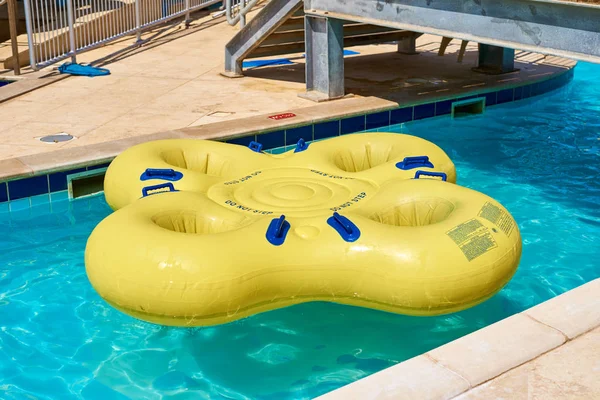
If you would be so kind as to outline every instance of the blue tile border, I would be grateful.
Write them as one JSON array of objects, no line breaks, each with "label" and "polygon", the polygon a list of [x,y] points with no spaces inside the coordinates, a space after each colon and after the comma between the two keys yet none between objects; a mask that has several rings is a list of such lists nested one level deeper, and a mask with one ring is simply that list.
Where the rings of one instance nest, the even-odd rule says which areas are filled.
[{"label": "blue tile border", "polygon": [[500,104],[508,102],[512,102],[514,98],[514,89],[507,89],[497,92],[497,104]]},{"label": "blue tile border", "polygon": [[49,192],[56,192],[68,189],[67,188],[67,175],[82,172],[87,170],[87,168],[80,168],[64,172],[59,172],[53,173],[48,175],[50,188]]},{"label": "blue tile border", "polygon": [[435,105],[435,115],[437,116],[449,114],[451,113],[452,105],[453,102],[457,101],[457,99],[448,99],[450,100],[438,101]]},{"label": "blue tile border", "polygon": [[285,130],[279,130],[272,132],[266,133],[259,135],[255,135],[257,136],[256,140],[262,144],[263,144],[263,149],[267,149],[280,147],[285,146]]},{"label": "blue tile border", "polygon": [[308,125],[286,130],[285,137],[285,146],[295,146],[301,138],[302,139],[307,142],[313,140],[313,125]]},{"label": "blue tile border", "polygon": [[492,106],[497,104],[497,93],[499,92],[488,92],[490,93],[486,93],[482,96],[486,98],[486,107]]},{"label": "blue tile border", "polygon": [[435,108],[436,104],[434,103],[428,103],[424,104],[418,105],[414,107],[414,115],[413,120],[418,120],[433,117],[435,116]]},{"label": "blue tile border", "polygon": [[[561,74],[542,81],[505,89],[473,95],[467,95],[449,99],[438,99],[431,102],[402,107],[391,110],[347,117],[339,119],[300,126],[273,132],[258,133],[250,137],[263,144],[263,150],[275,150],[272,154],[277,154],[291,149],[299,137],[309,136],[298,133],[304,131],[308,132],[312,129],[313,140],[320,140],[341,135],[381,129],[393,125],[422,119],[451,114],[452,105],[454,102],[477,98],[485,98],[487,107],[528,98],[537,95],[543,94],[563,86],[571,80],[574,68]],[[233,139],[226,142],[242,144],[239,139]]]},{"label": "blue tile border", "polygon": [[[390,110],[352,116],[326,121],[322,121],[281,130],[253,133],[246,136],[222,140],[228,143],[246,146],[252,141],[257,141],[263,144],[263,150],[275,154],[292,149],[301,137],[306,141],[320,140],[341,135],[362,132],[369,130],[381,130],[389,126],[437,116],[450,115],[453,102],[477,98],[485,98],[487,107],[525,99],[546,93],[559,88],[570,82],[574,74],[574,67],[562,74],[553,76],[548,79],[519,86],[483,93],[467,95],[449,99],[437,99],[426,103],[400,107]],[[68,201],[68,176],[85,171],[108,167],[109,163],[98,164],[4,182],[0,182],[0,212],[19,210],[41,204]]]},{"label": "blue tile border", "polygon": [[9,200],[12,201],[30,197],[46,193],[49,193],[48,182],[48,175],[41,175],[8,182],[8,186]]},{"label": "blue tile border", "polygon": [[366,115],[360,115],[358,116],[341,119],[341,128],[340,133],[341,135],[358,132],[366,130]]},{"label": "blue tile border", "polygon": [[513,96],[514,101],[520,100],[523,99],[523,94],[524,88],[522,87],[518,87],[514,89],[514,98]]},{"label": "blue tile border", "polygon": [[108,167],[110,163],[103,163],[67,170],[54,172],[42,175],[18,179],[6,182],[0,182],[0,205],[5,205],[7,206],[0,206],[0,213],[11,211],[17,211],[33,207],[49,204],[53,202],[68,200],[68,177],[80,173],[87,171],[91,171]]},{"label": "blue tile border", "polygon": [[0,182],[0,203],[6,202],[8,201],[8,197],[7,184],[6,182],[2,182],[1,184]]},{"label": "blue tile border", "polygon": [[386,126],[390,126],[390,111],[378,112],[380,113],[368,114],[366,117],[366,130],[380,128]]},{"label": "blue tile border", "polygon": [[246,146],[247,146],[251,143],[250,142],[255,140],[256,139],[255,135],[251,135],[249,136],[239,137],[237,138],[226,140],[226,143],[235,144]]},{"label": "blue tile border", "polygon": [[406,122],[409,122],[413,120],[414,111],[414,107],[404,107],[400,108],[390,111],[390,125],[394,125]]},{"label": "blue tile border", "polygon": [[318,123],[313,125],[313,140],[320,140],[340,135],[341,124],[339,119],[338,120],[330,121]]}]

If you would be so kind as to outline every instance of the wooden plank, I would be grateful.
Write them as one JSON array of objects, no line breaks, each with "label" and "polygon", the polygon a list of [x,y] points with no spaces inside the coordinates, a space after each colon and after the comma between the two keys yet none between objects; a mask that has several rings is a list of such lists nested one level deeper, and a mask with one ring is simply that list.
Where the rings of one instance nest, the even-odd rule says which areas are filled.
[{"label": "wooden plank", "polygon": [[8,8],[9,25],[11,45],[12,49],[12,57],[17,62],[13,62],[13,70],[15,75],[20,75],[20,71],[19,52],[17,38],[18,35],[17,30],[17,9],[16,0],[8,0],[7,4]]}]

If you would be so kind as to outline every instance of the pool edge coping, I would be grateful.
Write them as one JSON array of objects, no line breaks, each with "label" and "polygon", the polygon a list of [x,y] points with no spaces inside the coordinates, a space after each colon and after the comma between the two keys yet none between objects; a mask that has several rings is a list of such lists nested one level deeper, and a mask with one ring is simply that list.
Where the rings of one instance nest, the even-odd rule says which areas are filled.
[{"label": "pool edge coping", "polygon": [[[109,162],[121,152],[134,145],[149,141],[167,139],[198,139],[227,141],[252,135],[258,135],[285,130],[332,121],[339,121],[349,118],[370,115],[413,107],[432,105],[442,102],[492,94],[497,94],[503,91],[529,88],[530,93],[527,97],[523,92],[519,99],[513,94],[512,102],[542,95],[553,89],[534,94],[531,89],[536,85],[557,80],[565,75],[573,72],[576,64],[549,75],[545,75],[516,84],[510,83],[489,89],[475,90],[449,96],[439,96],[420,101],[414,101],[400,104],[393,101],[371,96],[365,97],[358,96],[277,113],[275,115],[292,113],[294,117],[287,119],[271,119],[272,113],[214,123],[193,127],[188,127],[87,145],[16,157],[0,160],[0,183],[87,166]],[[439,116],[434,109],[434,114],[423,118],[414,118],[410,120],[425,119]],[[570,78],[558,87],[563,86],[570,81]],[[392,124],[392,120],[388,120],[388,126]]]},{"label": "pool edge coping", "polygon": [[[596,278],[549,300],[417,356],[337,389],[319,396],[318,400],[345,400],[350,398],[391,399],[417,398],[422,399],[452,399],[473,389],[515,368],[525,364],[599,327],[600,319],[600,278]],[[481,357],[490,357],[490,362],[482,362]]]}]

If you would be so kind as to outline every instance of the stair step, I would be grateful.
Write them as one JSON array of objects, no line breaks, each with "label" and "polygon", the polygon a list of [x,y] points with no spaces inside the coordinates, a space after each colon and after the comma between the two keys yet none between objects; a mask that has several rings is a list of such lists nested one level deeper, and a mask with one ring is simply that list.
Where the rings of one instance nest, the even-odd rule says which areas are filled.
[{"label": "stair step", "polygon": [[[293,30],[282,32],[276,31],[272,34],[263,42],[261,46],[268,46],[278,44],[287,44],[299,42],[304,42],[304,29],[299,29],[297,30]],[[364,24],[349,24],[344,26],[344,38],[349,37],[360,36],[370,34],[396,32],[403,32],[400,30],[390,28]]]},{"label": "stair step", "polygon": [[[287,20],[275,31],[277,32],[284,32],[298,30],[304,30],[304,16],[294,17]],[[357,25],[370,25],[366,24],[350,21],[343,21],[344,26]]]},{"label": "stair step", "polygon": [[277,30],[277,32],[283,32],[287,31],[294,30],[304,29],[304,17],[302,16],[300,17],[294,17],[290,18],[283,23]]},{"label": "stair step", "polygon": [[[349,47],[366,45],[397,41],[414,34],[410,31],[392,31],[388,32],[362,35],[347,37],[344,38],[344,47]],[[254,50],[247,58],[255,58],[296,53],[300,53],[305,51],[305,42],[300,42],[281,44],[277,44],[265,46],[261,46]]]},{"label": "stair step", "polygon": [[[230,41],[226,46],[225,69],[224,75],[230,77],[240,77],[243,73],[242,61],[246,59],[301,53],[305,51],[305,19],[303,5],[303,0],[270,0],[264,8],[241,30]],[[408,37],[414,37],[414,32],[400,30],[349,21],[341,21],[344,25],[344,47],[395,42]]]}]

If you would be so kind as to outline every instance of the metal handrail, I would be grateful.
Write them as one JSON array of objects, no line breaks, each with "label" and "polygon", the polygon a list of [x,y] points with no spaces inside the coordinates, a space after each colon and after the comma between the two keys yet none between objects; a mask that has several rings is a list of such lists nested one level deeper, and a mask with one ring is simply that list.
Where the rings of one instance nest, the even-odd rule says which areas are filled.
[{"label": "metal handrail", "polygon": [[70,57],[76,63],[76,55],[101,46],[126,35],[137,35],[137,45],[141,44],[141,31],[183,16],[187,27],[190,22],[190,13],[221,2],[222,0],[124,0],[119,1],[109,0],[23,0],[26,19],[30,63],[35,70]]},{"label": "metal handrail", "polygon": [[[227,20],[230,25],[234,25],[240,22],[240,28],[244,28],[246,21],[246,14],[257,4],[258,0],[239,0],[234,5],[233,0],[226,0],[226,12]],[[236,17],[233,16],[233,8],[239,8]]]},{"label": "metal handrail", "polygon": [[0,0],[0,6],[1,6],[7,3],[7,0]]}]

